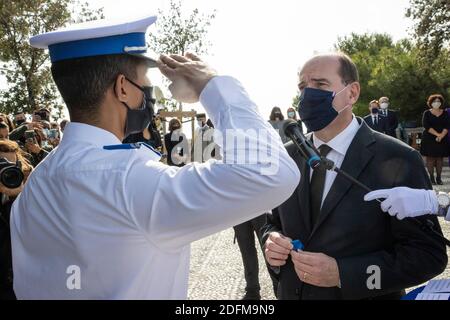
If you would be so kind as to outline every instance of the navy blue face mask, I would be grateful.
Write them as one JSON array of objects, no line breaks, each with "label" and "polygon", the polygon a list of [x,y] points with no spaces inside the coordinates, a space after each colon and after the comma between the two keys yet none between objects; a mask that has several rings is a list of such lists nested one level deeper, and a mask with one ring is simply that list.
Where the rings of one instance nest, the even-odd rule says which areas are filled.
[{"label": "navy blue face mask", "polygon": [[347,88],[347,85],[344,89],[337,93],[330,91],[312,88],[305,88],[301,94],[298,109],[299,114],[301,119],[305,124],[309,131],[315,132],[323,130],[337,118],[340,112],[344,111],[348,106],[339,112],[333,107],[333,99]]}]

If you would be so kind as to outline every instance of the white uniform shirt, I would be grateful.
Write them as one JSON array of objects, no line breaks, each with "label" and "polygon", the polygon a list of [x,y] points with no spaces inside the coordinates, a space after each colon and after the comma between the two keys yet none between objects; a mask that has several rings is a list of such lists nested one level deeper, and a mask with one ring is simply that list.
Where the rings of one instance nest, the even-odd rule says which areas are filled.
[{"label": "white uniform shirt", "polygon": [[[152,152],[147,149],[106,151],[102,147],[121,143],[114,135],[97,127],[75,123],[69,123],[59,147],[50,154],[30,176],[24,189],[12,207],[11,224],[15,294],[20,299],[187,299],[190,243],[253,218],[281,204],[292,194],[300,179],[298,168],[288,155],[277,134],[261,116],[239,83],[231,77],[217,77],[210,81],[201,96],[201,101],[218,130],[233,129],[250,129],[261,130],[270,135],[272,140],[260,140],[243,149],[272,146],[272,152],[279,152],[279,169],[277,175],[261,175],[261,167],[272,164],[262,158],[255,164],[225,164],[213,160],[203,164],[191,164],[181,168],[169,167],[153,160]],[[232,152],[233,148],[225,143],[225,152]],[[77,274],[82,288],[77,290]]]},{"label": "white uniform shirt", "polygon": [[[321,145],[326,144],[332,149],[327,156],[328,159],[334,162],[337,168],[341,168],[341,166],[345,158],[347,152],[359,129],[360,129],[360,125],[354,116],[352,122],[348,125],[346,129],[330,141],[326,143],[322,141],[314,134],[313,141],[314,141],[314,145],[318,150]],[[337,175],[337,173],[333,171],[326,171],[326,177],[323,196],[322,197],[322,206],[332,186]],[[311,169],[310,178],[312,178],[313,171]]]}]

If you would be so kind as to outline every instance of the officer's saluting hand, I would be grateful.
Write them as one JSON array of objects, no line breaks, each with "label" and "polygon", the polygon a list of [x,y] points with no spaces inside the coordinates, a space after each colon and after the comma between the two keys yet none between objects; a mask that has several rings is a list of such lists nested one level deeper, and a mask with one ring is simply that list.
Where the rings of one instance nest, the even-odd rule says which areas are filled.
[{"label": "officer's saluting hand", "polygon": [[201,92],[202,92],[208,82],[217,75],[216,71],[211,68],[193,53],[188,53],[184,56],[176,55],[161,55],[158,64],[160,70],[172,83],[169,88],[174,98],[180,102],[191,103],[195,103],[199,101]]}]

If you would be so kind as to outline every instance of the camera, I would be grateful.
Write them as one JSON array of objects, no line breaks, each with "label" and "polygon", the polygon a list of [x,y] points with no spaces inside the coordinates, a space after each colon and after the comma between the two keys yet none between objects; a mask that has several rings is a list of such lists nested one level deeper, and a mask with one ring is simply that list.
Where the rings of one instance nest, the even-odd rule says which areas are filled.
[{"label": "camera", "polygon": [[0,181],[6,188],[11,189],[15,189],[21,186],[24,179],[24,175],[21,169],[21,165],[20,160],[16,163],[9,162],[6,158],[0,158]]},{"label": "camera", "polygon": [[26,140],[26,141],[30,141],[34,142],[35,140],[36,134],[34,130],[29,130],[25,131],[25,132],[24,136]]}]

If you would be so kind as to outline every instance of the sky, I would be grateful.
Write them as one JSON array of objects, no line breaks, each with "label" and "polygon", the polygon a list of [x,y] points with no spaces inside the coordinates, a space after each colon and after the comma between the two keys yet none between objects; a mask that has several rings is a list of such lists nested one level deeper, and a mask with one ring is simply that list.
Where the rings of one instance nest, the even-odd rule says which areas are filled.
[{"label": "sky", "polygon": [[[285,0],[271,1],[261,0],[257,1],[241,0],[182,0],[182,6],[187,14],[196,7],[203,13],[211,13],[215,8],[217,17],[213,20],[208,37],[212,45],[207,56],[201,57],[222,75],[230,75],[240,80],[258,106],[262,113],[267,119],[273,106],[279,106],[285,114],[297,92],[297,71],[314,53],[331,51],[338,38],[352,33],[377,32],[389,33],[396,40],[408,37],[412,23],[404,14],[410,0],[379,0],[375,1],[361,0]],[[146,13],[157,14],[158,9],[167,10],[169,1],[163,0],[87,0],[93,8],[103,7],[106,18],[141,16]],[[158,71],[152,70],[149,75],[153,83],[162,85],[161,76]],[[187,105],[186,109],[203,110],[199,105]],[[150,27],[149,32],[155,31],[154,27]]]}]

